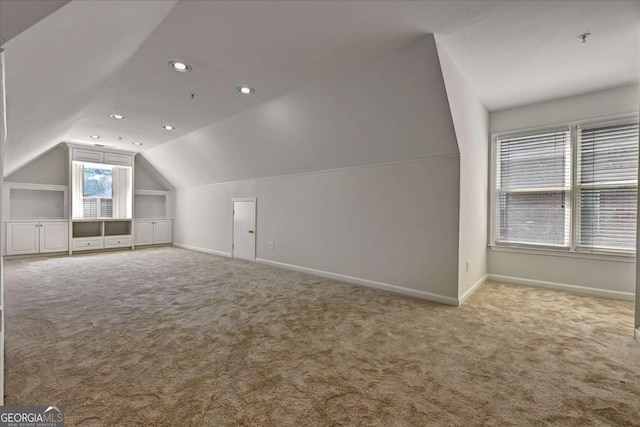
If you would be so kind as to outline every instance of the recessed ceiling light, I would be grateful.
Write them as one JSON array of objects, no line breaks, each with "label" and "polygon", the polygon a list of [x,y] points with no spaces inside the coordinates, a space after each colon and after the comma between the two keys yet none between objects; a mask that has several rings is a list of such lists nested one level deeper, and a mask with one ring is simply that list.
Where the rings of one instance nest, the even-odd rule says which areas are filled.
[{"label": "recessed ceiling light", "polygon": [[253,88],[246,86],[241,86],[236,89],[242,94],[247,95],[255,93],[255,91]]},{"label": "recessed ceiling light", "polygon": [[96,135],[90,135],[90,138],[95,139],[100,139],[100,136]]},{"label": "recessed ceiling light", "polygon": [[111,114],[110,117],[114,119],[121,120],[123,120],[125,117],[123,115],[117,114]]},{"label": "recessed ceiling light", "polygon": [[191,66],[185,63],[177,61],[172,61],[168,64],[176,71],[181,72],[187,72],[191,70]]},{"label": "recessed ceiling light", "polygon": [[176,128],[176,127],[169,125],[163,125],[163,128],[166,130],[175,130]]},{"label": "recessed ceiling light", "polygon": [[144,143],[136,142],[132,142],[132,144],[138,146],[142,146],[143,144]]}]

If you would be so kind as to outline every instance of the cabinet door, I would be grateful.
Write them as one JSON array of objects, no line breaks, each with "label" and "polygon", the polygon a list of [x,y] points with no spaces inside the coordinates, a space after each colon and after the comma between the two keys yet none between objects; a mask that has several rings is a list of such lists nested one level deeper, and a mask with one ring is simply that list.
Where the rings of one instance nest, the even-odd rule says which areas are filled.
[{"label": "cabinet door", "polygon": [[171,220],[156,220],[154,228],[154,244],[163,244],[172,242],[172,233]]},{"label": "cabinet door", "polygon": [[7,223],[6,236],[6,255],[14,255],[38,253],[39,251],[39,222],[20,222],[18,223]]},{"label": "cabinet door", "polygon": [[153,221],[134,221],[134,231],[135,235],[134,240],[136,246],[141,245],[148,245],[153,244]]},{"label": "cabinet door", "polygon": [[103,163],[104,158],[104,154],[102,152],[96,151],[76,149],[73,149],[73,160],[80,161],[85,161],[97,163]]},{"label": "cabinet door", "polygon": [[43,253],[68,251],[69,245],[69,226],[68,222],[64,222],[42,222],[40,228],[40,252]]},{"label": "cabinet door", "polygon": [[132,166],[132,156],[128,155],[122,155],[110,153],[104,153],[104,163],[108,164],[128,166]]}]

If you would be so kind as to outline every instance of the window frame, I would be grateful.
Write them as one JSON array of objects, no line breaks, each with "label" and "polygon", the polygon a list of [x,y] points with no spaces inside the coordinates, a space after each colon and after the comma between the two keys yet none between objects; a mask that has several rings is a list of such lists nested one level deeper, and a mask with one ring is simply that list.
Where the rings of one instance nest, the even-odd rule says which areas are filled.
[{"label": "window frame", "polygon": [[[553,125],[533,127],[493,133],[491,134],[490,145],[488,227],[488,246],[492,250],[511,252],[574,256],[582,258],[591,258],[626,261],[633,261],[636,257],[636,251],[614,250],[616,249],[606,250],[599,248],[588,249],[578,246],[578,192],[577,171],[578,163],[578,151],[577,128],[588,126],[607,126],[639,123],[639,116],[634,113],[565,122]],[[497,218],[496,203],[499,191],[496,187],[497,183],[497,140],[506,137],[514,137],[547,132],[560,131],[568,128],[570,132],[570,186],[567,192],[570,199],[570,206],[569,243],[568,247],[530,243],[522,243],[500,242],[496,241],[496,222]]]}]

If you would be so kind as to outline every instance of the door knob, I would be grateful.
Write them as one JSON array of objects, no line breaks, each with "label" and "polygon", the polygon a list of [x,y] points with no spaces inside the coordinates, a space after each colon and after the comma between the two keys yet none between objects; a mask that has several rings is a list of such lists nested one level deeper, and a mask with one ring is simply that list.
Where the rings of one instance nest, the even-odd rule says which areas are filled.
[{"label": "door knob", "polygon": [[252,234],[255,232],[253,230],[249,230],[248,233]]}]

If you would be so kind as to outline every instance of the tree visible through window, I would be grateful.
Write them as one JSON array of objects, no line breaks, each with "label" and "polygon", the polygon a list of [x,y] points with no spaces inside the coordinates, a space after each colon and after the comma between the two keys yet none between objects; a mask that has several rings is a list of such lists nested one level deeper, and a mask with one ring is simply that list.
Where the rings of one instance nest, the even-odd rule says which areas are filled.
[{"label": "tree visible through window", "polygon": [[112,198],[113,192],[113,181],[112,170],[93,168],[84,168],[83,195],[85,197],[100,198]]}]

